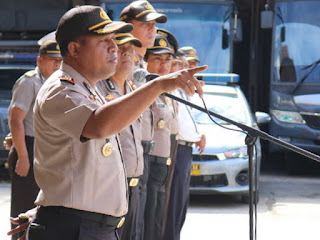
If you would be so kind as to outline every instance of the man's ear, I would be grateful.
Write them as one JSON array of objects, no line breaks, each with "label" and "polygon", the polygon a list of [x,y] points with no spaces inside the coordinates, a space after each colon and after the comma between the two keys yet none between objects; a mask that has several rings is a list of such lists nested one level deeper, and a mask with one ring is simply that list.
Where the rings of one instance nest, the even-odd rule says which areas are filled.
[{"label": "man's ear", "polygon": [[80,43],[76,42],[70,42],[68,45],[68,51],[71,57],[76,58],[78,57],[79,53]]}]

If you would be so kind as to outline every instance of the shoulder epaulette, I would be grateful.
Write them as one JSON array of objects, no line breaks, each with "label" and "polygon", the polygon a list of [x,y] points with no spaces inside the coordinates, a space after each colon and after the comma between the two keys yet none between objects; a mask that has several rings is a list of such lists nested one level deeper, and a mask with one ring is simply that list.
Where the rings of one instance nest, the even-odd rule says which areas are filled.
[{"label": "shoulder epaulette", "polygon": [[71,77],[67,75],[63,75],[59,77],[60,81],[65,81],[70,83],[74,85],[75,85],[75,80]]},{"label": "shoulder epaulette", "polygon": [[34,70],[29,70],[31,71],[26,72],[24,75],[28,77],[32,77],[36,75],[38,73]]}]

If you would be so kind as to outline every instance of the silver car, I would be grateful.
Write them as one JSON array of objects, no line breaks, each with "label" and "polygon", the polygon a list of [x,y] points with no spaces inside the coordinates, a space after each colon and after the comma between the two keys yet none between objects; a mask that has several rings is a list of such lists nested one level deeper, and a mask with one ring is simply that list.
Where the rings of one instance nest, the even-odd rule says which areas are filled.
[{"label": "silver car", "polygon": [[[192,108],[192,113],[197,124],[198,132],[206,134],[207,144],[204,153],[199,155],[197,149],[193,148],[193,161],[191,175],[190,190],[192,194],[209,194],[213,193],[236,194],[241,195],[243,201],[248,203],[248,193],[249,189],[248,180],[248,161],[247,148],[245,144],[245,140],[246,134],[239,131],[240,129],[237,127],[214,117],[213,118],[217,124],[210,119],[207,114]],[[252,113],[246,99],[239,86],[235,85],[214,85],[208,84],[203,87],[204,93],[204,99],[208,109],[230,119],[252,127],[258,128],[256,119],[262,122],[267,122],[270,118],[268,114],[260,112],[256,112],[256,118]],[[255,145],[254,161],[258,161],[257,170],[258,176],[260,171],[261,151],[260,141],[258,138]],[[197,96],[193,96],[191,101],[199,106],[203,106],[203,101]]]}]

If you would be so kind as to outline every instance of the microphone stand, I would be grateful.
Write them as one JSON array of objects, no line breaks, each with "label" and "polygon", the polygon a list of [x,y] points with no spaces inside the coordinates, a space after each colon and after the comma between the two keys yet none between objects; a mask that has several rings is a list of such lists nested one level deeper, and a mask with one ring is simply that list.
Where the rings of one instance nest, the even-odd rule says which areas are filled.
[{"label": "microphone stand", "polygon": [[[183,99],[168,93],[163,93],[165,96],[196,109],[200,111],[211,115],[222,120],[238,127],[248,134],[245,139],[245,143],[247,146],[247,150],[249,158],[249,214],[250,236],[250,240],[254,239],[254,235],[256,239],[256,232],[254,232],[253,225],[254,222],[256,223],[256,217],[254,221],[253,212],[253,172],[254,168],[253,161],[254,145],[257,138],[259,137],[262,139],[272,142],[281,146],[285,148],[307,157],[320,163],[320,156],[317,155],[298,147],[278,139],[258,129],[250,127],[241,123],[232,120],[209,110],[207,110],[201,107]],[[257,174],[255,180],[257,183]]]}]

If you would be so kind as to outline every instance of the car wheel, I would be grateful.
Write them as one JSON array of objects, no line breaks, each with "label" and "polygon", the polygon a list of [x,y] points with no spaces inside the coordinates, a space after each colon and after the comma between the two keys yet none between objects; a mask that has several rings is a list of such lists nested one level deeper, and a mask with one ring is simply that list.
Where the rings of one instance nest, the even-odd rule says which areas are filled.
[{"label": "car wheel", "polygon": [[[241,195],[241,202],[244,203],[249,204],[249,193],[248,193]],[[254,192],[253,201],[254,204],[258,204],[259,200],[259,192],[258,190],[256,195],[255,193],[257,192]]]}]

